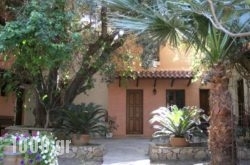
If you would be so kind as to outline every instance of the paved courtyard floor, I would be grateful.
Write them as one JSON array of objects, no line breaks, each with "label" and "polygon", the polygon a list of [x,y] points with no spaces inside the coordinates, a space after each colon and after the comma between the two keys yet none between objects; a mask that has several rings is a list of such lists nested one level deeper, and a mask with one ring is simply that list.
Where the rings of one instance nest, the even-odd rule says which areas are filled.
[{"label": "paved courtyard floor", "polygon": [[[140,138],[130,137],[132,138],[118,139],[98,139],[95,141],[105,144],[105,150],[104,161],[103,165],[154,165],[149,163],[151,162],[150,161],[148,155],[148,148],[150,141],[150,139]],[[199,163],[200,162],[192,162],[194,161],[186,162],[188,161],[182,162],[178,162],[174,161],[172,162],[164,163],[164,165],[191,165]],[[161,164],[153,164],[155,165],[159,165]]]},{"label": "paved courtyard floor", "polygon": [[[131,138],[115,139],[116,138],[110,139],[95,139],[91,141],[94,143],[104,144],[105,148],[105,152],[103,165],[204,165],[208,164],[206,162],[188,161],[170,161],[163,164],[150,164],[150,161],[148,155],[148,148],[150,141],[150,140],[145,138],[129,137]],[[84,165],[84,163],[76,162],[73,161],[75,160],[59,160],[59,165]],[[239,165],[250,165],[250,161],[243,161],[239,163],[241,164]]]}]

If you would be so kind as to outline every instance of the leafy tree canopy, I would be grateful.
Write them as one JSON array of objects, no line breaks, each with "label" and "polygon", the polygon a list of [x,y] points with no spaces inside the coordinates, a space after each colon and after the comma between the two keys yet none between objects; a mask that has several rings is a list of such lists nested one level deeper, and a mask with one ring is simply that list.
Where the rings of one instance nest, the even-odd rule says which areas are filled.
[{"label": "leafy tree canopy", "polygon": [[[17,89],[24,83],[28,83],[35,91],[36,105],[35,109],[36,125],[44,126],[48,126],[49,116],[49,112],[59,106],[63,106],[72,103],[75,97],[79,94],[93,87],[93,80],[92,76],[99,71],[105,71],[106,66],[111,62],[111,58],[112,52],[122,45],[123,41],[116,31],[108,29],[107,22],[107,8],[102,6],[101,1],[79,0],[28,0],[22,1],[22,5],[15,6],[12,11],[16,15],[11,19],[6,21],[0,28],[0,50],[3,56],[6,60],[14,58],[12,68],[3,77],[5,80],[3,86],[12,86],[7,89]],[[46,114],[47,124],[44,123]],[[11,77],[11,79],[6,78]]]}]

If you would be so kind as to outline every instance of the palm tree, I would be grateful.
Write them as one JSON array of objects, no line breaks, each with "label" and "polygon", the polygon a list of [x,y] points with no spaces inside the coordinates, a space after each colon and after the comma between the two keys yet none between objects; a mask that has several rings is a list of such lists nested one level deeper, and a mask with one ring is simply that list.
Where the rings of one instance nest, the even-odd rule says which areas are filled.
[{"label": "palm tree", "polygon": [[234,133],[235,128],[233,118],[232,101],[228,86],[229,86],[230,72],[232,67],[229,60],[233,48],[238,44],[233,41],[230,41],[230,38],[225,34],[221,32],[214,30],[210,30],[207,39],[207,45],[208,49],[205,54],[208,58],[208,62],[212,62],[210,63],[208,72],[204,79],[211,83],[211,89],[209,101],[211,110],[210,116],[209,137],[208,145],[211,152],[211,165],[225,164],[225,162],[229,162],[228,164],[236,165],[236,149]]},{"label": "palm tree", "polygon": [[[234,61],[230,60],[241,52],[239,48],[242,47],[247,39],[240,38],[236,39],[229,36],[222,31],[217,30],[211,25],[211,20],[205,11],[208,11],[208,5],[206,1],[183,1],[159,0],[155,1],[150,4],[145,1],[125,0],[105,0],[109,6],[114,9],[119,10],[119,14],[113,15],[110,16],[111,24],[114,28],[120,28],[132,32],[150,39],[150,41],[155,42],[168,43],[178,47],[179,42],[184,42],[195,48],[198,52],[202,52],[204,56],[203,60],[209,69],[204,79],[212,84],[210,97],[209,101],[211,110],[209,133],[209,140],[208,145],[211,152],[211,165],[218,165],[225,164],[233,165],[237,164],[234,131],[234,123],[232,119],[232,102],[231,95],[228,89],[231,68]],[[230,26],[232,27],[236,30],[236,26]],[[236,25],[234,19],[234,25]]]}]

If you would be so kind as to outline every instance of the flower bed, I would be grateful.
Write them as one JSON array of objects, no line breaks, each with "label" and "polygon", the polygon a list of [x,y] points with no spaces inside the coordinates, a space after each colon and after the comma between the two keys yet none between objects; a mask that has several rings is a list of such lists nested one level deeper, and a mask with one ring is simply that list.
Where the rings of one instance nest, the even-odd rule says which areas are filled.
[{"label": "flower bed", "polygon": [[4,164],[10,164],[10,162],[16,162],[16,164],[20,164],[23,165],[28,164],[32,164],[37,165],[35,164],[45,165],[49,164],[54,165],[58,164],[57,161],[57,154],[58,152],[54,137],[50,134],[39,133],[35,134],[37,135],[31,136],[28,134],[21,134],[17,133],[13,134],[5,134],[2,138],[1,136],[0,145],[0,157]]},{"label": "flower bed", "polygon": [[[79,162],[80,165],[83,161],[84,163],[85,164],[96,165],[100,165],[103,163],[104,147],[103,145],[99,144],[90,144],[83,146],[75,146],[70,144],[70,140],[59,140],[55,138],[54,137],[53,145],[55,145],[56,149],[56,156],[62,161],[64,161],[61,163],[68,162]],[[12,136],[12,138],[8,137],[9,141],[8,145],[12,143],[13,139],[22,139],[22,141],[25,139],[30,139],[27,141],[32,141],[33,139],[38,138],[37,136],[37,132],[39,132],[38,135],[40,137],[44,134],[51,135],[52,129],[47,129],[30,127],[16,126],[12,126],[7,128],[7,130],[9,134],[6,134],[5,137],[10,136]],[[1,141],[0,143],[0,165],[1,163],[1,158],[3,158],[3,150],[1,153]],[[33,157],[35,161],[37,157],[36,157],[33,153]],[[26,154],[27,155],[32,154],[30,153],[23,153],[22,155]],[[28,161],[27,157],[26,155],[25,160],[26,161]],[[49,164],[48,159],[45,164]],[[24,163],[24,158],[23,156],[22,159]],[[38,153],[42,153],[39,150]],[[34,160],[29,160],[29,161],[33,161]],[[17,144],[19,144],[18,141]]]}]

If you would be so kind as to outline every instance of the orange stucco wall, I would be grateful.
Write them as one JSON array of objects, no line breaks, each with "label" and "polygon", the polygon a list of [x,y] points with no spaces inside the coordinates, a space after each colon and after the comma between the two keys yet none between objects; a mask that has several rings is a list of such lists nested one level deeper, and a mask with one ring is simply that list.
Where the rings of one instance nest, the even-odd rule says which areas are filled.
[{"label": "orange stucco wall", "polygon": [[157,92],[155,96],[153,93],[153,89],[154,79],[139,79],[138,88],[136,85],[136,81],[130,80],[123,86],[119,87],[119,83],[117,79],[114,83],[109,85],[108,103],[109,107],[108,108],[109,115],[115,117],[116,121],[119,126],[117,130],[114,133],[115,136],[126,136],[126,89],[143,89],[143,135],[148,137],[152,135],[153,130],[148,122],[151,116],[150,113],[161,106],[166,106],[166,89],[185,89],[185,106],[191,105],[189,106],[194,105],[199,106],[199,89],[205,89],[208,87],[203,86],[198,82],[189,84],[191,85],[187,87],[188,80],[176,80],[171,88],[171,80],[165,79],[158,79],[156,85]]},{"label": "orange stucco wall", "polygon": [[160,64],[157,68],[157,69],[164,70],[187,70],[191,69],[192,54],[191,50],[187,51],[186,48],[181,49],[181,47],[177,48],[174,48],[167,45],[166,46],[162,45],[160,48],[159,56],[160,60]]},{"label": "orange stucco wall", "polygon": [[[0,96],[0,116],[14,116],[15,101],[16,99],[14,94],[10,94],[6,96]],[[14,60],[14,59],[12,56],[8,61],[4,60],[2,55],[0,55],[0,68],[7,69],[9,69],[11,66]]]},{"label": "orange stucco wall", "polygon": [[2,97],[4,96],[0,96],[0,116],[14,116],[15,100],[15,96],[10,94],[11,95],[6,96]]}]

